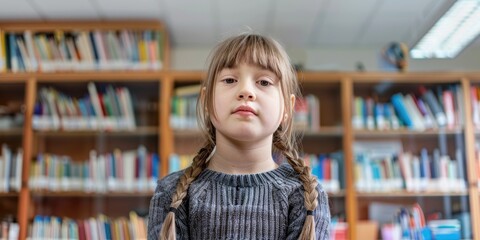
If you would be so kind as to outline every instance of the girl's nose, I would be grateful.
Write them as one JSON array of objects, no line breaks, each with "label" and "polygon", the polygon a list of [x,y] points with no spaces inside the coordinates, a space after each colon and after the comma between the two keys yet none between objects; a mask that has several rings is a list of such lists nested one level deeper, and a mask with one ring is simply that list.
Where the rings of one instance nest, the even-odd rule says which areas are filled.
[{"label": "girl's nose", "polygon": [[254,100],[255,98],[254,99],[254,94],[252,93],[240,93],[238,96],[239,99],[243,99]]},{"label": "girl's nose", "polygon": [[247,84],[242,84],[242,85],[237,97],[240,100],[247,100],[252,101],[256,99],[256,96],[253,90],[252,91],[252,86],[249,85],[251,84],[245,83]]}]

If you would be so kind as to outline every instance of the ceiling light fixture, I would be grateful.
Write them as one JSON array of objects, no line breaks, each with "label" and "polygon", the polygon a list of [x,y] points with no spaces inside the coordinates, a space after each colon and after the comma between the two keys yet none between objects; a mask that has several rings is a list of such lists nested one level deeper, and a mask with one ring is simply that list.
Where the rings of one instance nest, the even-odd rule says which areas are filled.
[{"label": "ceiling light fixture", "polygon": [[410,52],[411,57],[416,59],[433,58],[454,58],[468,45],[477,37],[480,32],[480,0],[457,0],[451,7],[436,23],[420,41],[416,45]]}]

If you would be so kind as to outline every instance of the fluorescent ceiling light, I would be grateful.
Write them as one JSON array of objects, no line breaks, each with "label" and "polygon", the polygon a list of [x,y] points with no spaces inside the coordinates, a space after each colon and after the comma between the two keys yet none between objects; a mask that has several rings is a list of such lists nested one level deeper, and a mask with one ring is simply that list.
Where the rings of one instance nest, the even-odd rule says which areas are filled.
[{"label": "fluorescent ceiling light", "polygon": [[437,22],[421,40],[417,44],[411,51],[410,54],[412,58],[420,59],[425,58],[453,58],[477,37],[480,32],[480,0],[457,0],[452,6]]}]

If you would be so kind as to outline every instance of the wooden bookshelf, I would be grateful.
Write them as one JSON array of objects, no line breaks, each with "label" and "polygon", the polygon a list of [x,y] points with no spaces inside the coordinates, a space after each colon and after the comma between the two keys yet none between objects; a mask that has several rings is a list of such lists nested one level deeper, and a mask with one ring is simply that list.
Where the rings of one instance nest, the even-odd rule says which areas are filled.
[{"label": "wooden bookshelf", "polygon": [[[372,72],[358,73],[354,72],[299,72],[298,77],[301,84],[303,95],[312,94],[320,100],[320,125],[317,130],[301,130],[302,144],[305,153],[318,154],[330,153],[341,150],[343,154],[343,165],[342,169],[344,186],[338,191],[328,193],[334,205],[334,212],[343,214],[350,226],[356,226],[358,221],[367,220],[368,205],[373,201],[407,204],[414,203],[419,197],[426,203],[436,204],[443,198],[467,198],[472,221],[471,226],[474,239],[480,239],[480,195],[477,185],[475,150],[475,138],[480,136],[480,131],[473,126],[470,96],[470,86],[480,84],[480,72],[467,73],[457,72],[394,73]],[[151,29],[162,31],[166,37],[162,70],[125,70],[44,72],[0,72],[0,84],[18,85],[24,94],[21,98],[25,106],[25,125],[20,129],[0,130],[0,141],[11,141],[22,147],[24,151],[24,162],[22,172],[22,190],[18,193],[0,193],[2,199],[14,199],[8,207],[14,206],[20,226],[20,239],[26,239],[28,225],[36,213],[52,214],[65,212],[65,216],[82,218],[96,216],[103,208],[117,216],[128,214],[127,209],[138,207],[148,208],[148,203],[153,191],[89,193],[81,191],[54,192],[33,190],[29,185],[30,171],[39,152],[52,151],[61,154],[69,154],[78,161],[86,158],[86,153],[94,147],[102,148],[105,153],[116,147],[128,150],[142,143],[156,150],[160,157],[159,170],[162,177],[168,174],[168,158],[173,153],[194,154],[203,140],[199,130],[179,130],[170,128],[171,100],[176,87],[200,83],[205,77],[205,71],[174,71],[170,69],[170,50],[165,26],[155,21],[122,21],[114,22],[55,21],[51,22],[0,22],[0,31],[21,33],[27,30],[45,32],[59,30],[64,31],[100,29],[106,31],[128,29],[134,30]],[[462,138],[466,162],[467,190],[459,192],[414,192],[400,191],[378,192],[358,192],[355,185],[355,157],[352,146],[358,140],[400,140],[409,150],[416,151],[424,145],[430,148],[437,146],[440,138],[449,145]],[[86,92],[85,87],[88,82],[134,87],[138,96],[152,102],[156,108],[145,116],[145,123],[132,130],[108,131],[87,130],[73,131],[34,131],[32,122],[38,90],[44,86],[58,87],[76,96]],[[352,102],[357,94],[370,95],[376,86],[386,84],[393,86],[391,91],[409,92],[419,84],[430,86],[442,85],[457,83],[463,91],[464,121],[463,125],[455,128],[420,131],[405,130],[355,130],[352,123]],[[355,239],[357,228],[351,227],[349,233],[350,239]],[[115,213],[113,207],[122,208],[121,212]],[[379,99],[383,100],[391,96],[391,92]],[[72,211],[72,205],[78,207]],[[0,96],[0,101],[6,97]],[[58,205],[59,209],[52,209]]]},{"label": "wooden bookshelf", "polygon": [[[33,160],[39,152],[55,152],[69,155],[74,158],[83,159],[88,155],[88,149],[93,146],[108,151],[117,147],[123,149],[131,149],[140,144],[144,145],[153,150],[163,157],[167,155],[164,151],[163,144],[166,140],[163,135],[168,127],[164,117],[168,114],[168,109],[164,107],[165,98],[164,93],[168,84],[164,84],[164,80],[169,73],[170,55],[168,36],[165,26],[157,21],[27,21],[23,22],[0,22],[0,30],[1,34],[14,33],[20,35],[28,30],[34,33],[67,33],[81,31],[92,32],[97,30],[104,32],[126,30],[136,32],[148,30],[159,32],[163,38],[161,49],[162,68],[158,70],[96,70],[43,72],[39,71],[29,72],[0,72],[0,84],[23,84],[25,95],[23,100],[25,104],[25,123],[22,129],[0,130],[0,140],[5,138],[20,137],[20,145],[24,150],[24,159],[22,179],[22,190],[18,193],[1,194],[0,197],[18,196],[18,203],[17,216],[20,227],[20,239],[26,239],[28,225],[35,214],[44,214],[53,211],[51,207],[57,205],[61,208],[57,213],[66,212],[64,216],[75,217],[93,217],[102,212],[97,203],[85,199],[108,198],[127,199],[124,204],[109,203],[110,206],[119,205],[128,217],[128,209],[137,208],[139,201],[134,199],[141,199],[143,208],[148,208],[148,202],[153,193],[152,191],[136,192],[120,192],[90,193],[70,191],[66,192],[52,192],[31,190],[28,183]],[[33,129],[32,124],[34,105],[38,98],[37,93],[41,87],[52,87],[61,89],[74,96],[80,96],[87,92],[85,85],[89,82],[129,87],[144,102],[149,101],[153,107],[147,115],[136,115],[137,121],[141,122],[136,128],[129,130],[106,131],[102,130],[53,131],[39,131]],[[76,213],[68,209],[68,204],[80,206],[81,213]],[[52,199],[44,202],[35,202],[39,199]],[[103,207],[109,212],[115,215],[112,209]],[[61,199],[61,204],[53,199]]]}]

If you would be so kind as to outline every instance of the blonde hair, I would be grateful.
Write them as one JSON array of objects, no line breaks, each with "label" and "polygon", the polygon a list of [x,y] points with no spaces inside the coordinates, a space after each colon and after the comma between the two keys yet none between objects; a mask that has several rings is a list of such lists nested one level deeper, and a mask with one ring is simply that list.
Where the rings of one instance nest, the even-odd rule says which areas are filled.
[{"label": "blonde hair", "polygon": [[207,160],[215,146],[215,129],[209,117],[214,114],[213,103],[213,98],[216,76],[222,69],[234,67],[241,63],[253,64],[272,71],[280,79],[285,108],[288,117],[276,130],[273,137],[273,151],[283,154],[289,163],[298,174],[304,188],[304,202],[307,212],[307,216],[299,239],[315,239],[315,225],[313,213],[318,204],[317,179],[311,175],[311,170],[298,155],[296,138],[292,130],[292,116],[294,107],[289,99],[291,95],[300,96],[297,79],[287,54],[281,45],[273,39],[254,34],[244,34],[226,39],[214,49],[208,69],[207,78],[202,84],[204,91],[197,104],[197,114],[199,123],[206,139],[205,144],[194,158],[191,166],[187,168],[179,180],[176,190],[173,195],[170,210],[163,224],[159,239],[172,240],[176,238],[175,219],[175,210],[179,207],[187,193],[189,186],[207,166]]}]

